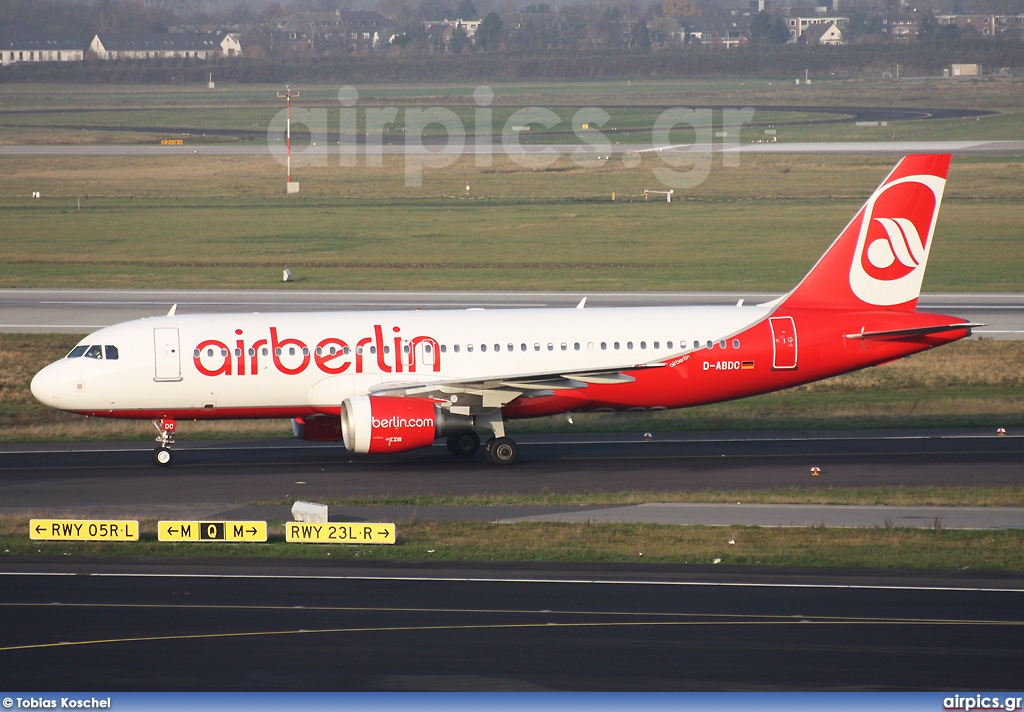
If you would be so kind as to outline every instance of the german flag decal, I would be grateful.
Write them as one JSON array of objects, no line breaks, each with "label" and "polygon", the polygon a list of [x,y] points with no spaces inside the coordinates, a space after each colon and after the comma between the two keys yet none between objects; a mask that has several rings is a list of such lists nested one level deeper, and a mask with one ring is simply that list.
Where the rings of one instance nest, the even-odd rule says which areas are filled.
[{"label": "german flag decal", "polygon": [[742,361],[741,366],[741,370],[749,370],[754,369],[754,361]]}]

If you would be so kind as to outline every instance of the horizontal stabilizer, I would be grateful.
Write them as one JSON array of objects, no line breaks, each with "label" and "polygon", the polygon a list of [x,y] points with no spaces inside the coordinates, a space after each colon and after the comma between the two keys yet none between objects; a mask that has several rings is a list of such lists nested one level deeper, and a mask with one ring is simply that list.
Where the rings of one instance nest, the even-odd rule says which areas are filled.
[{"label": "horizontal stabilizer", "polygon": [[844,335],[849,339],[853,340],[893,338],[907,336],[918,336],[964,329],[969,330],[978,327],[985,326],[985,324],[973,323],[968,323],[953,324],[883,331],[868,332],[864,331],[857,333]]}]

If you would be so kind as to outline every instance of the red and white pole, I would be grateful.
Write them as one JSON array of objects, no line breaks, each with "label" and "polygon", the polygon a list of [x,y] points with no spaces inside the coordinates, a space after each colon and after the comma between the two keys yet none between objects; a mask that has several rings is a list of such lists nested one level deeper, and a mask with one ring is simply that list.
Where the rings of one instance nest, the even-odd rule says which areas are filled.
[{"label": "red and white pole", "polygon": [[278,93],[278,98],[286,98],[286,133],[287,155],[287,181],[289,189],[292,188],[291,155],[290,107],[291,98],[300,96],[300,92],[290,92],[290,85],[286,85],[286,90],[284,94]]}]

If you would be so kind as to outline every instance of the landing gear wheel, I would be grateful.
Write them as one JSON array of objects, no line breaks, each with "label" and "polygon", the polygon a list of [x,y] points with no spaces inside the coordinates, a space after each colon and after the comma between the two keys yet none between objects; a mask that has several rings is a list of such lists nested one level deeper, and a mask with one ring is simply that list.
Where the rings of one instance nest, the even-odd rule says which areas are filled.
[{"label": "landing gear wheel", "polygon": [[167,466],[171,464],[173,460],[172,451],[165,447],[157,447],[153,452],[153,460],[156,465],[163,466]]},{"label": "landing gear wheel", "polygon": [[518,455],[518,446],[511,438],[505,437],[493,438],[487,442],[485,450],[488,459],[492,464],[499,465],[510,465],[516,462]]},{"label": "landing gear wheel", "polygon": [[473,431],[448,436],[446,442],[447,447],[452,454],[461,457],[470,457],[477,453],[480,447],[480,439],[478,434]]}]

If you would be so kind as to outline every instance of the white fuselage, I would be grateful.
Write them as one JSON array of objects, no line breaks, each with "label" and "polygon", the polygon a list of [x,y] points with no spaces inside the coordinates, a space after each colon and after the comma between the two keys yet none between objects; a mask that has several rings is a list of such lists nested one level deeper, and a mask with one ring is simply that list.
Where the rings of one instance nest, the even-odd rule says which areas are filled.
[{"label": "white fuselage", "polygon": [[536,309],[179,315],[137,320],[102,329],[81,340],[81,345],[116,346],[117,360],[82,356],[62,359],[42,370],[32,382],[32,391],[41,402],[70,411],[145,417],[158,410],[204,409],[225,414],[234,409],[284,409],[314,406],[337,407],[345,398],[366,394],[392,384],[461,382],[569,372],[618,370],[665,362],[709,344],[734,349],[733,336],[768,316],[768,307],[695,307]]}]

